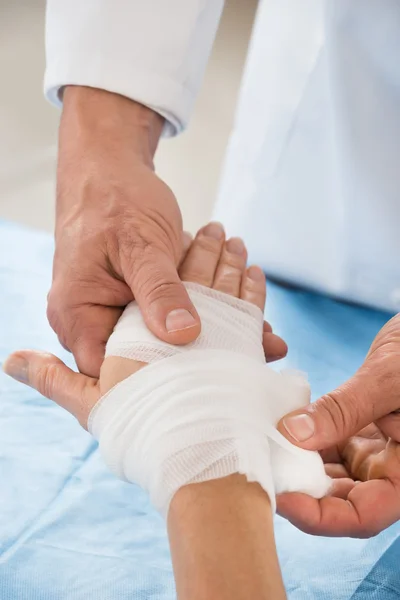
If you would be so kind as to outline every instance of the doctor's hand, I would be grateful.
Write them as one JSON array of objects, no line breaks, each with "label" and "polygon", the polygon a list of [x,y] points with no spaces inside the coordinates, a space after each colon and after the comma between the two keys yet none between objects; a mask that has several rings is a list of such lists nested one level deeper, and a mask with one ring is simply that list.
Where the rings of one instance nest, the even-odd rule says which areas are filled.
[{"label": "doctor's hand", "polygon": [[171,190],[154,174],[153,157],[163,125],[163,119],[153,111],[124,97],[100,90],[73,86],[65,89],[64,104],[59,137],[59,154],[55,240],[56,244],[52,285],[48,299],[48,318],[62,345],[73,353],[80,371],[97,378],[104,355],[104,347],[124,307],[135,297],[149,329],[162,340],[176,344],[184,344],[196,339],[200,331],[200,320],[177,273],[177,266],[183,254],[185,241],[179,207]]},{"label": "doctor's hand", "polygon": [[354,376],[342,386],[303,409],[290,414],[279,423],[278,428],[291,442],[305,449],[319,450],[326,464],[327,473],[335,478],[332,493],[329,497],[317,500],[302,494],[283,494],[278,500],[278,511],[300,529],[312,534],[334,536],[368,537],[375,535],[400,519],[400,314],[388,322],[377,335],[362,366]]},{"label": "doctor's hand", "polygon": [[[199,317],[178,275],[177,268],[192,240],[182,229],[182,219],[176,199],[171,190],[154,173],[153,158],[164,120],[153,111],[124,97],[101,90],[73,86],[66,88],[60,130],[54,265],[52,286],[48,298],[48,319],[63,346],[72,352],[80,371],[92,377],[98,377],[106,343],[124,307],[135,298],[139,305],[148,328],[159,338],[172,344],[186,344],[196,339],[201,329]],[[273,335],[271,325],[264,323],[264,348],[267,362],[282,358],[287,350],[286,344]],[[202,246],[211,255],[224,240],[225,234],[220,224],[211,223],[199,232]],[[235,255],[227,278],[235,278]]]}]

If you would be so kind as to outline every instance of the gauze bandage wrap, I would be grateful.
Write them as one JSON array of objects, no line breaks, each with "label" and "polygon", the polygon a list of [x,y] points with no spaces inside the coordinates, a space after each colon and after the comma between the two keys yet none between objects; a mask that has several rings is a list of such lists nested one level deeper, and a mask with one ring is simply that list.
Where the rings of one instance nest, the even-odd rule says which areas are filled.
[{"label": "gauze bandage wrap", "polygon": [[146,328],[136,303],[132,303],[126,308],[107,345],[106,356],[119,356],[152,363],[114,387],[93,409],[89,419],[89,429],[98,440],[106,463],[119,478],[138,484],[149,492],[153,504],[166,516],[173,494],[184,485],[241,473],[250,481],[257,481],[266,490],[275,509],[275,494],[285,491],[302,491],[316,497],[323,497],[331,484],[318,454],[302,450],[289,443],[274,427],[283,415],[308,403],[310,399],[309,386],[303,376],[296,372],[277,373],[266,366],[262,345],[263,312],[250,304],[196,284],[185,284],[202,321],[202,332],[198,340],[186,346],[173,346],[160,341]]}]

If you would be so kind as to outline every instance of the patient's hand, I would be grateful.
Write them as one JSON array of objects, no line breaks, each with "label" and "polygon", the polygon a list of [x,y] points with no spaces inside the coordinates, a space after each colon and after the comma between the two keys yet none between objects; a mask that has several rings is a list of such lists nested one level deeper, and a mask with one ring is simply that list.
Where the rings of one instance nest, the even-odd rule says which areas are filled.
[{"label": "patient's hand", "polygon": [[[31,351],[20,351],[11,355],[2,367],[11,376],[31,386],[76,416],[80,423],[85,427],[91,410],[101,396],[118,383],[143,367],[144,363],[118,357],[109,357],[104,360],[98,380],[73,371],[52,355]],[[236,238],[226,241],[221,226],[214,223],[199,231],[180,267],[180,275],[183,281],[189,281],[201,284],[240,298],[264,309],[266,291],[264,274],[257,266],[246,269],[247,253],[242,241]],[[270,359],[283,357],[288,349],[282,339],[272,333],[271,327],[265,323],[263,344],[266,354]]]},{"label": "patient's hand", "polygon": [[[274,540],[272,511],[268,495],[257,482],[248,483],[244,476],[236,473],[216,480],[183,485],[173,496],[168,513],[167,524],[178,597],[182,600],[202,600],[209,598],[240,600],[251,598],[282,600],[285,596]],[[99,380],[72,371],[54,356],[23,350],[12,355],[4,365],[6,372],[30,385],[68,410],[77,417],[82,425],[86,426],[90,412],[101,396],[116,384],[142,368],[146,371],[145,364],[111,355],[102,364]],[[225,243],[223,230],[215,224],[200,232],[192,244],[180,270],[181,279],[206,286],[252,303],[263,311],[266,291],[264,274],[257,266],[246,269],[247,252],[240,239],[232,239]],[[269,356],[284,356],[287,346],[264,324],[264,346]],[[119,443],[121,430],[118,428],[116,437]]]},{"label": "patient's hand", "polygon": [[400,444],[385,436],[375,424],[371,424],[339,446],[321,452],[326,466],[327,474],[334,478],[334,486],[330,497],[318,500],[302,494],[283,494],[278,500],[278,512],[304,531],[311,534],[331,536],[371,537],[400,519]]}]

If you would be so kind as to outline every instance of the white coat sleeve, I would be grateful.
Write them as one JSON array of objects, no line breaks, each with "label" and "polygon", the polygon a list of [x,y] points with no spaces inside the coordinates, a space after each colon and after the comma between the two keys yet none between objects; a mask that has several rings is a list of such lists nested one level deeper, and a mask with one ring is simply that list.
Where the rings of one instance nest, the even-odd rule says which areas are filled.
[{"label": "white coat sleeve", "polygon": [[54,105],[61,105],[60,91],[64,85],[81,85],[99,88],[123,95],[151,108],[165,117],[167,122],[164,134],[172,135],[182,130],[187,124],[202,79],[221,15],[224,0],[48,0],[46,18],[46,50],[47,64],[45,76],[45,95]]}]

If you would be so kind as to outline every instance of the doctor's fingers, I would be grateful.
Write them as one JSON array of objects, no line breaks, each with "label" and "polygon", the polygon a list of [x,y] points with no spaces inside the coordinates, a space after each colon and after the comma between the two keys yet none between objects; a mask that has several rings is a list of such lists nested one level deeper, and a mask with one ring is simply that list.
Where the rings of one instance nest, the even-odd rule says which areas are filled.
[{"label": "doctor's fingers", "polygon": [[376,421],[376,424],[385,436],[394,440],[399,443],[400,441],[400,411],[396,410],[388,415]]},{"label": "doctor's fingers", "polygon": [[59,405],[75,416],[82,426],[86,428],[87,420],[91,410],[98,400],[100,396],[98,380],[76,372],[67,367],[61,360],[51,354],[29,350],[21,350],[10,355],[3,364],[4,372],[15,379],[33,388],[43,395]]},{"label": "doctor's fingers", "polygon": [[387,479],[379,479],[356,484],[345,497],[336,497],[330,496],[318,500],[307,495],[298,493],[291,493],[283,494],[278,497],[278,514],[285,518],[298,528],[308,534],[321,536],[366,538],[373,537],[400,519],[399,488],[391,481]]}]

